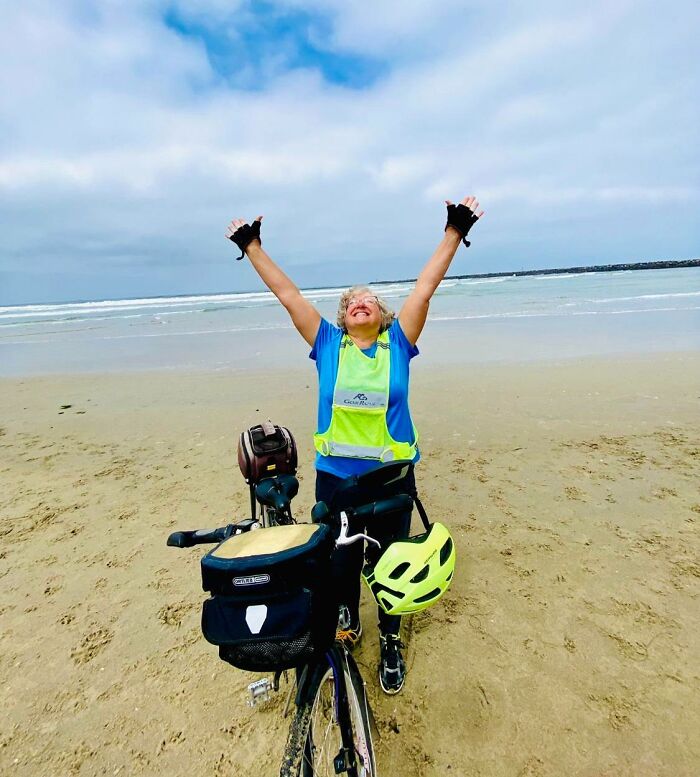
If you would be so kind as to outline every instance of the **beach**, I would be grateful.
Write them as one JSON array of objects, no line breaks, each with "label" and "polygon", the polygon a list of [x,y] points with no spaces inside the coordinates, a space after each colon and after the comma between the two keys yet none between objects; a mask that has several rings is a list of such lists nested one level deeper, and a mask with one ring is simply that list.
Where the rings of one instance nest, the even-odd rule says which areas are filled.
[{"label": "beach", "polygon": [[[417,484],[431,518],[448,524],[456,542],[458,565],[453,586],[435,607],[404,621],[408,677],[400,696],[383,696],[376,681],[377,641],[374,611],[364,590],[362,611],[366,634],[357,652],[379,728],[378,761],[381,774],[540,777],[693,777],[700,762],[699,670],[700,356],[694,349],[491,363],[415,364],[410,397],[424,457],[417,469]],[[289,719],[282,716],[290,684],[257,709],[246,707],[247,684],[260,676],[226,666],[200,633],[200,551],[167,548],[164,540],[175,529],[209,528],[246,516],[249,495],[234,458],[238,433],[266,417],[292,428],[300,447],[299,490],[294,515],[307,521],[313,501],[312,435],[315,421],[316,377],[311,361],[283,371],[259,362],[244,370],[171,370],[6,377],[1,380],[0,664],[3,676],[0,772],[17,775],[274,775],[278,771]]]}]

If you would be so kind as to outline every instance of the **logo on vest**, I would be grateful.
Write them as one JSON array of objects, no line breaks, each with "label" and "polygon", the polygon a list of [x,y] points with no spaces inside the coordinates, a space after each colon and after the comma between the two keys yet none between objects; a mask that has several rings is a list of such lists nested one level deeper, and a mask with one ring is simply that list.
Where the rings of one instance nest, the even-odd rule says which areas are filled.
[{"label": "logo on vest", "polygon": [[369,408],[373,409],[385,407],[386,402],[386,398],[384,394],[380,392],[354,392],[351,390],[340,389],[335,391],[334,400],[335,404],[343,405],[348,407],[361,408]]},{"label": "logo on vest", "polygon": [[346,398],[344,401],[345,404],[357,407],[367,406],[369,403],[369,399],[367,395],[361,392],[359,392],[351,398]]}]

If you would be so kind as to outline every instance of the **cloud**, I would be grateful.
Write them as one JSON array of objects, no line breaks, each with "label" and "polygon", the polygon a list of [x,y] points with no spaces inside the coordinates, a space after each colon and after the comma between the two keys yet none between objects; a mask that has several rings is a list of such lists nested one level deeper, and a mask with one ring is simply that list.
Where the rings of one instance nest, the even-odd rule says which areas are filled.
[{"label": "cloud", "polygon": [[533,261],[576,265],[585,246],[590,261],[632,260],[638,255],[679,256],[697,253],[700,231],[696,216],[700,182],[697,140],[699,69],[694,34],[700,13],[690,1],[679,3],[674,15],[660,16],[653,5],[598,1],[569,11],[554,3],[375,2],[371,7],[332,0],[283,0],[273,3],[219,1],[56,3],[29,1],[6,8],[0,39],[6,65],[0,72],[0,210],[4,243],[0,269],[13,275],[12,300],[0,285],[0,299],[6,302],[55,295],[57,286],[43,287],[36,281],[62,267],[61,296],[86,296],[86,264],[91,250],[103,272],[90,279],[91,296],[109,296],[115,284],[132,296],[229,288],[253,281],[234,266],[221,233],[231,216],[265,214],[264,240],[300,283],[334,283],[340,275],[414,276],[443,231],[443,200],[477,192],[488,214],[468,256],[457,258],[454,271],[506,269]]}]

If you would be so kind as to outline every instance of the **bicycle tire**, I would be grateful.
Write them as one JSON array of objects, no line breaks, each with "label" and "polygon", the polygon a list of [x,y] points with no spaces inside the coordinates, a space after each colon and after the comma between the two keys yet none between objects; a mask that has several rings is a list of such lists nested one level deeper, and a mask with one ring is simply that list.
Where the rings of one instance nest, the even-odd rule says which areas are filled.
[{"label": "bicycle tire", "polygon": [[281,777],[324,777],[336,774],[334,760],[343,748],[345,742],[352,743],[355,765],[346,772],[351,777],[377,777],[376,765],[370,721],[370,712],[361,676],[352,658],[343,650],[336,650],[333,654],[343,675],[347,698],[347,715],[340,715],[349,721],[349,731],[343,732],[336,713],[338,702],[336,695],[337,685],[331,665],[325,662],[319,665],[311,678],[305,694],[306,701],[299,706],[292,722],[283,764],[280,773]]},{"label": "bicycle tire", "polygon": [[365,689],[365,683],[355,661],[350,653],[344,650],[344,670],[346,674],[346,682],[348,689],[348,701],[351,707],[355,705],[354,711],[350,714],[354,731],[360,732],[365,749],[364,759],[366,764],[364,774],[358,769],[358,777],[377,777],[376,760],[374,750],[374,739],[373,732],[376,732],[376,727]]}]

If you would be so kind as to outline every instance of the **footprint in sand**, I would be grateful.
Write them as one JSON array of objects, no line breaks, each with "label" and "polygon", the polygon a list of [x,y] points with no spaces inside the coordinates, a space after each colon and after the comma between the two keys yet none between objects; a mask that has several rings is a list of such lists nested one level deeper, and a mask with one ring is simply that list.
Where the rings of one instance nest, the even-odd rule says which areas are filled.
[{"label": "footprint in sand", "polygon": [[172,734],[166,739],[161,740],[156,751],[156,755],[160,755],[164,750],[170,746],[182,743],[185,739],[184,733],[181,731],[177,731]]},{"label": "footprint in sand", "polygon": [[98,701],[102,702],[112,698],[117,695],[121,695],[124,689],[124,682],[118,681],[111,685],[96,697]]},{"label": "footprint in sand", "polygon": [[229,775],[236,773],[237,767],[233,760],[225,753],[220,753],[214,762],[213,767],[213,771],[214,777],[226,777]]},{"label": "footprint in sand", "polygon": [[113,633],[108,629],[98,629],[84,636],[80,644],[71,651],[71,657],[76,664],[82,664],[87,663],[97,656],[113,639]]},{"label": "footprint in sand", "polygon": [[116,556],[109,559],[105,562],[106,567],[111,569],[116,568],[129,568],[137,558],[142,555],[143,550],[139,550],[129,555],[120,557]]},{"label": "footprint in sand", "polygon": [[111,477],[116,480],[120,480],[135,474],[134,463],[131,459],[121,457],[117,457],[110,462],[108,466],[94,474],[94,478]]},{"label": "footprint in sand", "polygon": [[43,706],[43,712],[51,714],[61,713],[62,714],[71,714],[79,712],[83,710],[87,707],[87,699],[84,693],[78,689],[62,689],[56,693],[45,702]]},{"label": "footprint in sand", "polygon": [[564,490],[567,498],[571,500],[580,501],[585,501],[584,494],[581,490],[574,486],[566,486]]},{"label": "footprint in sand", "polygon": [[626,659],[637,662],[647,660],[649,653],[649,646],[639,641],[632,642],[619,634],[608,633],[608,637],[613,640],[621,655]]},{"label": "footprint in sand", "polygon": [[518,772],[518,777],[541,777],[545,774],[544,767],[544,762],[539,758],[535,756],[529,758]]},{"label": "footprint in sand", "polygon": [[50,597],[61,590],[63,586],[61,582],[60,578],[50,578],[47,582],[43,592],[45,596]]},{"label": "footprint in sand", "polygon": [[460,457],[456,457],[452,459],[452,465],[451,472],[454,474],[463,473],[464,469],[465,460]]},{"label": "footprint in sand", "polygon": [[168,568],[159,568],[155,573],[153,580],[147,583],[147,587],[157,590],[166,589],[172,585],[173,579]]},{"label": "footprint in sand", "polygon": [[652,492],[652,496],[657,499],[666,499],[669,497],[677,497],[678,493],[673,489],[662,487]]},{"label": "footprint in sand", "polygon": [[158,618],[163,625],[175,626],[179,627],[188,612],[198,605],[191,602],[182,602],[173,604],[165,604],[158,612]]},{"label": "footprint in sand", "polygon": [[633,725],[633,717],[635,712],[638,712],[639,706],[634,700],[612,694],[601,696],[590,694],[587,698],[596,705],[603,713],[607,713],[608,721],[611,727],[615,730],[620,730]]},{"label": "footprint in sand", "polygon": [[696,579],[700,578],[700,563],[692,559],[684,559],[680,560],[675,560],[671,562],[672,570],[672,585],[678,590],[684,590],[694,577]]}]

